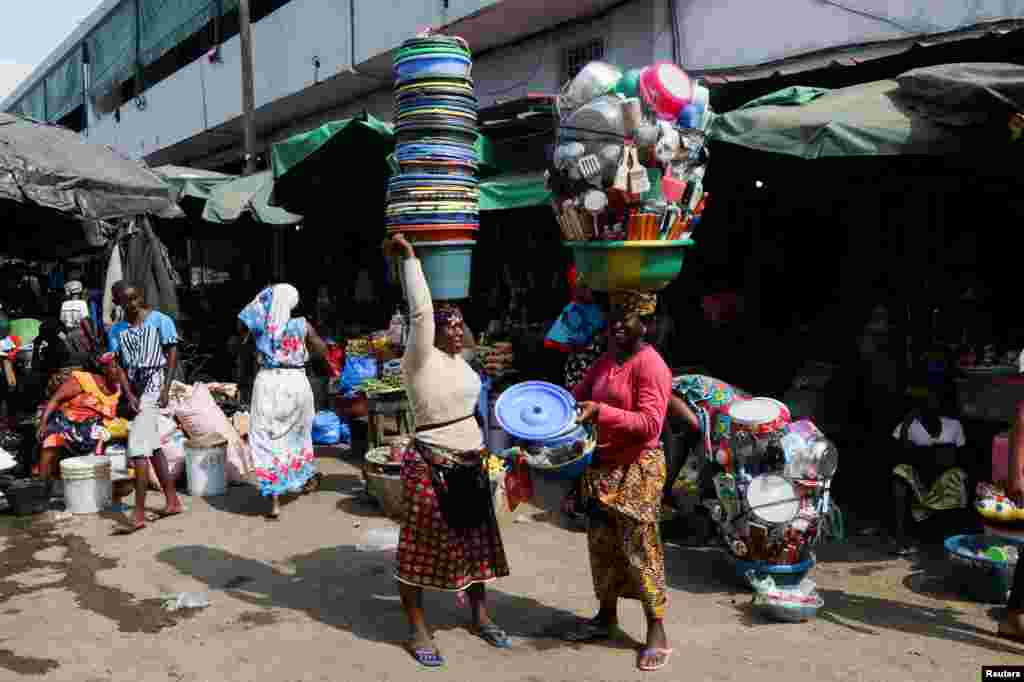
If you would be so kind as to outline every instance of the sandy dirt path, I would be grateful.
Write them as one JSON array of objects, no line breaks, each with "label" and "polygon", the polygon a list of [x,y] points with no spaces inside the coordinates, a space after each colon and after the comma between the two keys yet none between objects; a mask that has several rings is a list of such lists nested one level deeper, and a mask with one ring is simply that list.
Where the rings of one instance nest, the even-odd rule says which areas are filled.
[{"label": "sandy dirt path", "polygon": [[[645,679],[729,680],[797,681],[850,680],[978,680],[982,664],[1024,663],[1024,648],[993,637],[995,609],[960,598],[941,558],[912,561],[889,558],[869,539],[823,548],[814,575],[827,601],[818,621],[799,625],[767,623],[750,612],[750,593],[736,587],[729,565],[717,551],[668,547],[670,594],[667,628],[676,651],[667,669],[655,674],[636,671],[636,649],[645,632],[639,605],[627,601],[622,610],[623,639],[602,645],[566,645],[550,635],[552,630],[594,610],[584,534],[569,531],[526,509],[502,531],[513,572],[490,591],[494,617],[514,638],[514,649],[497,651],[466,631],[466,614],[447,593],[427,596],[428,614],[448,666],[442,671],[421,671],[401,647],[406,631],[392,576],[392,553],[358,551],[368,531],[391,525],[376,510],[362,505],[354,496],[360,486],[357,468],[344,461],[328,456],[321,460],[326,479],[322,490],[288,504],[279,523],[265,521],[262,502],[253,488],[233,488],[225,498],[187,499],[188,514],[160,521],[134,536],[116,536],[114,517],[37,517],[27,522],[5,515],[0,523],[0,680],[103,682],[145,680],[183,682],[438,680],[502,682],[619,681]],[[192,591],[208,593],[210,605],[202,610],[168,613],[161,605],[165,597]],[[150,505],[163,503],[152,493]]]}]

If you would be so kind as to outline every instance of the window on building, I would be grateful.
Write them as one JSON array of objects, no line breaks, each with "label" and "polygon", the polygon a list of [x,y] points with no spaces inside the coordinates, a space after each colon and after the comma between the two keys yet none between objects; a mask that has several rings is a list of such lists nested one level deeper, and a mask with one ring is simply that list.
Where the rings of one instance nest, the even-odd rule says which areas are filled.
[{"label": "window on building", "polygon": [[563,53],[562,82],[571,81],[590,61],[604,60],[606,49],[605,38],[597,38],[565,49]]}]

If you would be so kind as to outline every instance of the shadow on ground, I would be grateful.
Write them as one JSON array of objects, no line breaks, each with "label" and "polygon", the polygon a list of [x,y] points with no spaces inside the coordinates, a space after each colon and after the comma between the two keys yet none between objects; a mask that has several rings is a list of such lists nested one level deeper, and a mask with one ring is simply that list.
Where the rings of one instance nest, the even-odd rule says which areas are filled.
[{"label": "shadow on ground", "polygon": [[[158,559],[215,590],[224,590],[234,598],[258,609],[287,609],[304,613],[311,618],[366,640],[403,645],[407,641],[408,630],[393,575],[394,552],[363,552],[350,545],[328,548],[290,558],[280,569],[261,561],[238,556],[217,548],[195,545],[170,548],[159,553]],[[514,638],[521,638],[531,651],[543,651],[562,647],[580,649],[583,645],[562,642],[554,636],[577,621],[576,615],[529,598],[488,589],[488,602],[495,620]],[[453,594],[428,592],[425,597],[428,620],[435,631],[448,631],[467,628],[469,612],[458,606]],[[601,645],[618,649],[635,649],[640,643],[626,637]]]}]

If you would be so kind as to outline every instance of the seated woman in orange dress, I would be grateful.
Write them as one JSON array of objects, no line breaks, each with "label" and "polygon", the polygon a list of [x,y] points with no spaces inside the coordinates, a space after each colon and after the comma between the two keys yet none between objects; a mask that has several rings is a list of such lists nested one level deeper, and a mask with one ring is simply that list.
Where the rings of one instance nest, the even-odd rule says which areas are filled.
[{"label": "seated woman in orange dress", "polygon": [[105,439],[103,430],[104,424],[117,418],[117,408],[120,397],[113,353],[91,358],[87,371],[75,371],[56,391],[45,406],[40,422],[38,435],[42,448],[39,466],[40,479],[49,481],[57,463],[62,456],[84,456],[94,454]]}]

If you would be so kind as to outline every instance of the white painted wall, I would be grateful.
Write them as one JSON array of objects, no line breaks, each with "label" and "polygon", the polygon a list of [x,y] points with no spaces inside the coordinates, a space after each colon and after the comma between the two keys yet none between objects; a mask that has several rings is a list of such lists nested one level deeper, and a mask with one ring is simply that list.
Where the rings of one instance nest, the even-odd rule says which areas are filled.
[{"label": "white painted wall", "polygon": [[[145,92],[146,108],[140,112],[131,101],[121,107],[119,123],[111,113],[100,118],[90,110],[89,141],[110,145],[137,159],[218,126],[241,115],[240,42],[237,36],[222,45],[220,52],[221,61],[213,64],[205,57],[195,61]],[[254,82],[256,106],[260,107],[313,85],[317,77],[324,80],[351,67],[349,3],[335,0],[294,0],[253,26]],[[317,75],[312,62],[313,55],[319,56],[321,67]]]},{"label": "white painted wall", "polygon": [[[1024,16],[1024,0],[927,1],[834,0],[850,9],[837,8],[828,0],[678,0],[682,66],[693,70],[755,64],[832,46],[908,36],[900,26],[947,29],[985,17]],[[493,4],[499,0],[450,0],[449,12],[442,14],[440,0],[354,0],[355,16],[349,17],[350,0],[294,0],[254,26],[255,91],[257,108],[301,91],[314,84],[313,55],[320,57],[320,81],[350,70],[354,49],[356,65],[391,49],[426,26],[454,20]],[[637,0],[595,20],[583,23],[478,57],[473,70],[482,106],[536,92],[558,92],[563,49],[600,36],[607,40],[608,60],[624,68],[640,67],[673,55],[666,0]],[[237,36],[221,47],[221,64],[200,59],[148,90],[144,112],[129,103],[122,107],[120,123],[110,114],[101,119],[91,114],[89,141],[109,144],[134,157],[142,157],[230,121],[241,114],[239,42]],[[365,110],[382,119],[391,119],[391,96],[387,91],[341,105],[329,113],[339,118]],[[211,140],[211,147],[222,146],[225,140]],[[354,39],[350,36],[353,18],[356,26]]]},{"label": "white painted wall", "polygon": [[555,93],[561,88],[562,53],[565,49],[601,37],[606,39],[606,60],[626,70],[651,64],[655,57],[655,5],[665,3],[660,0],[638,0],[594,21],[576,25],[508,48],[496,50],[474,61],[473,73],[478,97],[482,106],[489,106],[499,100],[515,99],[532,92]]}]

